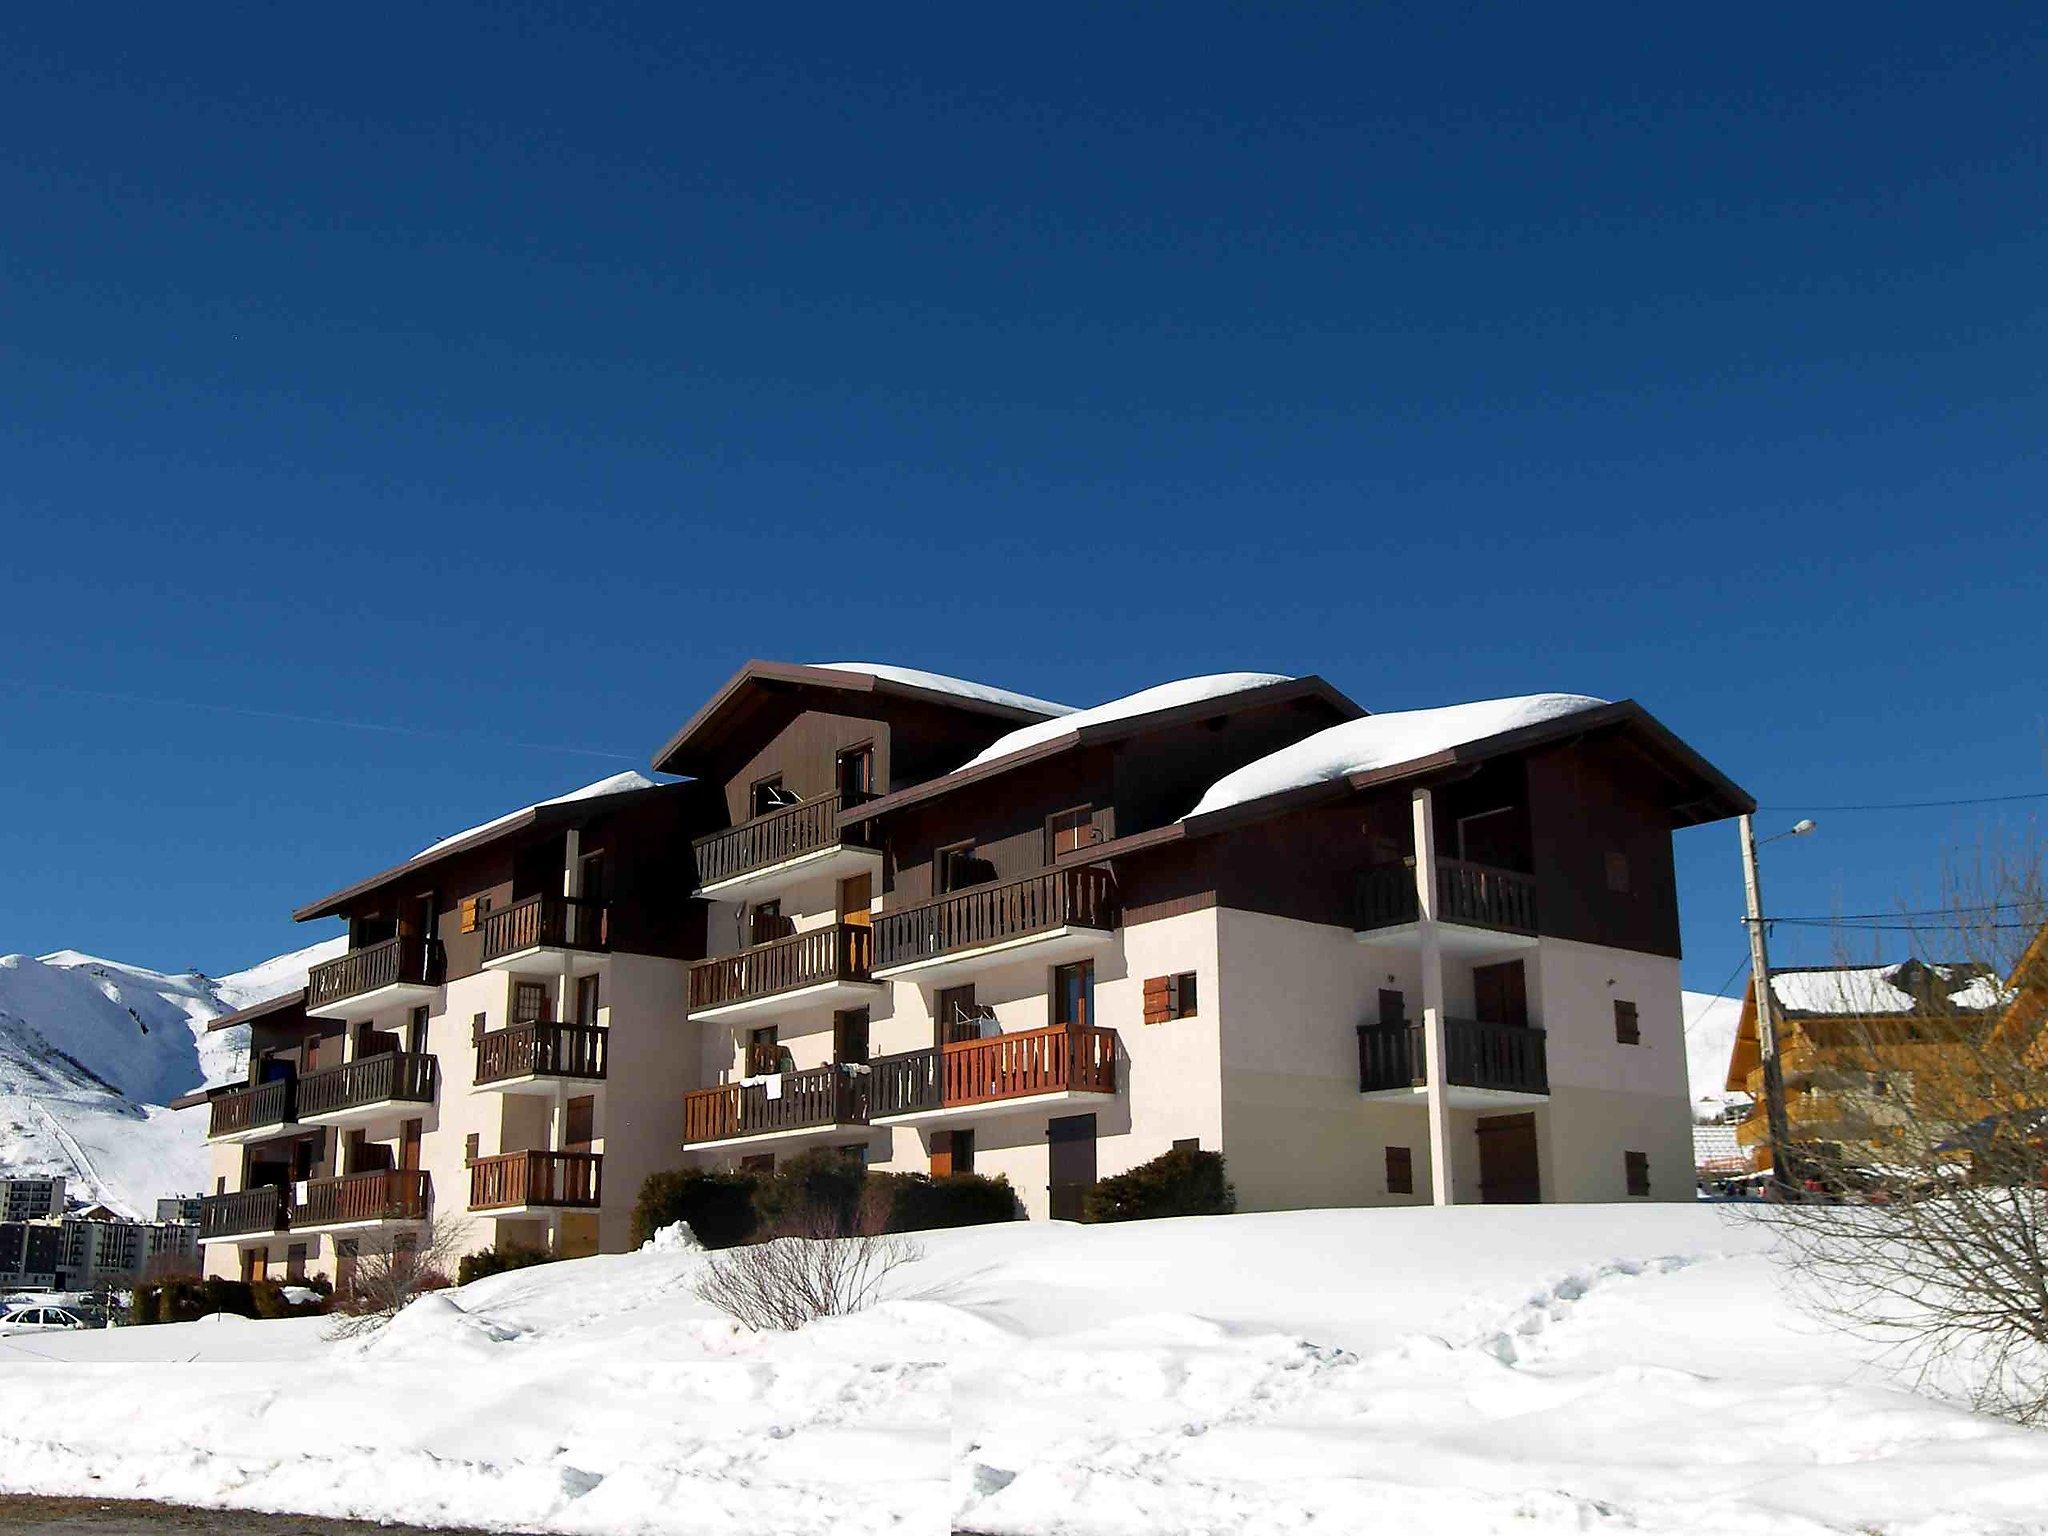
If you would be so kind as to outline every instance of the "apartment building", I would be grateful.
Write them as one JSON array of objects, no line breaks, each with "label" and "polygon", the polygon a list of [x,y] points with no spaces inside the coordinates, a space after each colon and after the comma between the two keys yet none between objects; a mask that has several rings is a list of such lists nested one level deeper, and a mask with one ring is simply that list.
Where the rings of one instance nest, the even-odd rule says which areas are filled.
[{"label": "apartment building", "polygon": [[1636,705],[1556,695],[1373,716],[1321,679],[1242,674],[1184,680],[1081,711],[983,685],[878,665],[750,662],[684,724],[653,762],[685,782],[620,781],[499,819],[299,910],[349,924],[349,953],[312,973],[307,991],[217,1023],[251,1028],[250,1080],[207,1096],[217,1184],[201,1219],[212,1273],[345,1272],[364,1244],[414,1241],[425,1223],[467,1222],[476,1247],[511,1241],[573,1254],[624,1247],[631,1202],[647,1173],[684,1164],[764,1166],[815,1145],[847,1147],[878,1169],[1003,1173],[1032,1217],[1074,1215],[1089,1184],[1186,1142],[1225,1153],[1244,1208],[1479,1200],[1691,1198],[1692,1174],[1679,1002],[1673,831],[1746,810],[1749,799]]},{"label": "apartment building", "polygon": [[60,1228],[45,1221],[0,1221],[0,1296],[19,1291],[53,1290],[59,1287],[63,1242]]},{"label": "apartment building", "polygon": [[66,1205],[66,1180],[61,1176],[0,1177],[0,1221],[21,1222],[62,1214]]}]

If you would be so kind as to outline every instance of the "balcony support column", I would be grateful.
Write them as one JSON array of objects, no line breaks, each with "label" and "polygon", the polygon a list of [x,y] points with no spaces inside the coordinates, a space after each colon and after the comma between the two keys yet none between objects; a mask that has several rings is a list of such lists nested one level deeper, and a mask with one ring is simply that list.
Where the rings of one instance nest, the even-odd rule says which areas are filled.
[{"label": "balcony support column", "polygon": [[1428,788],[1417,788],[1411,798],[1422,995],[1422,1015],[1425,1056],[1426,1095],[1433,1203],[1439,1207],[1455,1204],[1449,1107],[1446,1099],[1447,1059],[1445,1044],[1445,990],[1438,920],[1438,884],[1432,796]]}]

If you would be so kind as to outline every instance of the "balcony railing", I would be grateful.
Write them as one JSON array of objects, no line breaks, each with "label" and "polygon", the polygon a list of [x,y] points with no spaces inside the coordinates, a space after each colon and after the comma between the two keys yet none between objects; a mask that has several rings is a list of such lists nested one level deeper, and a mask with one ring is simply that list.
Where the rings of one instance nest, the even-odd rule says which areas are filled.
[{"label": "balcony railing", "polygon": [[601,1202],[601,1154],[535,1151],[525,1151],[477,1159],[471,1166],[469,1208],[478,1211],[524,1206],[568,1208],[597,1208]]},{"label": "balcony railing", "polygon": [[867,847],[871,837],[864,825],[841,829],[837,821],[843,796],[833,794],[771,812],[723,831],[696,839],[692,844],[699,887],[709,886],[830,848],[842,846]]},{"label": "balcony railing", "polygon": [[[1533,1094],[1548,1093],[1545,1032],[1539,1028],[1453,1019],[1444,1020],[1447,1086]],[[1360,1092],[1375,1092],[1426,1087],[1428,1082],[1423,1027],[1420,1023],[1367,1024],[1358,1028]]]},{"label": "balcony railing", "polygon": [[309,1181],[289,1214],[293,1228],[388,1221],[425,1220],[430,1211],[430,1176],[423,1170],[387,1170]]},{"label": "balcony railing", "polygon": [[1108,930],[1119,925],[1118,901],[1109,871],[1099,866],[1079,866],[1045,871],[1022,879],[955,892],[916,906],[877,914],[874,923],[877,968],[887,969],[1072,927]]},{"label": "balcony railing", "polygon": [[[1445,922],[1528,935],[1537,933],[1535,878],[1530,875],[1466,861],[1440,858],[1437,862],[1438,920]],[[1413,858],[1366,871],[1361,880],[1359,926],[1362,931],[1416,923],[1419,913]]]},{"label": "balcony railing", "polygon": [[298,1114],[302,1120],[391,1101],[426,1104],[433,1102],[436,1080],[435,1059],[432,1055],[395,1052],[372,1056],[306,1076],[298,1081]]},{"label": "balcony railing", "polygon": [[284,1189],[275,1187],[261,1186],[240,1192],[208,1196],[201,1203],[199,1239],[205,1241],[279,1232],[286,1229],[287,1211]]},{"label": "balcony railing", "polygon": [[1065,1092],[1116,1093],[1118,1038],[1114,1029],[1054,1025],[1048,1028],[950,1043],[941,1047],[877,1058],[870,1065],[868,1094],[871,1119]]},{"label": "balcony railing", "polygon": [[604,903],[556,896],[534,895],[487,914],[482,925],[482,961],[487,962],[535,948],[601,951],[608,946],[608,908]]},{"label": "balcony railing", "polygon": [[401,935],[367,947],[351,950],[331,961],[312,967],[308,975],[307,1008],[318,1009],[389,986],[405,983],[438,985],[440,978],[439,946],[415,935]]},{"label": "balcony railing", "polygon": [[873,941],[871,929],[861,924],[839,924],[808,931],[726,957],[694,963],[689,970],[689,1010],[693,1013],[832,982],[871,982]]},{"label": "balcony railing", "polygon": [[782,1074],[778,1094],[771,1098],[766,1084],[731,1084],[684,1095],[684,1142],[688,1144],[838,1125],[859,1125],[867,1120],[866,1075],[838,1065]]},{"label": "balcony railing", "polygon": [[606,1077],[608,1031],[601,1026],[564,1024],[544,1021],[516,1025],[484,1034],[476,1044],[475,1084],[481,1086],[529,1076],[600,1081]]},{"label": "balcony railing", "polygon": [[294,1120],[295,1083],[289,1078],[274,1080],[220,1096],[210,1101],[209,1136],[215,1138],[245,1134],[262,1128],[287,1126]]}]

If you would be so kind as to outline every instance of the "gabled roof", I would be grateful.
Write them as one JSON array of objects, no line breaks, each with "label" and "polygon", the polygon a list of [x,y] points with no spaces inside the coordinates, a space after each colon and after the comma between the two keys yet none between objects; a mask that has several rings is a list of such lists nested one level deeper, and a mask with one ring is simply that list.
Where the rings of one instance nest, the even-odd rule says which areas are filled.
[{"label": "gabled roof", "polygon": [[[1216,678],[1196,679],[1145,690],[1012,735],[1009,751],[999,742],[957,770],[841,811],[842,823],[864,821],[1084,746],[1110,743],[1225,714],[1296,701],[1319,703],[1341,720],[1364,715],[1363,709],[1320,677],[1285,678],[1269,674],[1220,674]],[[1206,689],[1191,685],[1227,682],[1232,686]]]},{"label": "gabled roof", "polygon": [[801,691],[907,698],[1007,721],[1032,722],[1070,712],[1068,706],[944,675],[876,663],[839,662],[804,665],[755,659],[747,661],[683,726],[655,756],[653,767],[662,772],[702,774],[711,762],[717,745],[776,699]]},{"label": "gabled roof", "polygon": [[[1462,769],[1494,758],[1598,734],[1624,738],[1667,779],[1673,826],[1695,825],[1753,811],[1754,800],[1631,699],[1612,704],[1577,695],[1537,695],[1522,699],[1367,717],[1307,738],[1217,781],[1183,820],[1191,832],[1202,832],[1367,789]],[[1542,706],[1520,710],[1497,707],[1510,705]]]},{"label": "gabled roof", "polygon": [[418,874],[451,858],[517,835],[579,824],[641,798],[674,796],[694,792],[695,786],[686,783],[650,784],[643,780],[631,786],[607,793],[592,794],[578,791],[564,797],[532,805],[435,844],[414,857],[335,892],[293,912],[294,920],[301,921],[342,913],[351,903],[401,878]]},{"label": "gabled roof", "polygon": [[302,987],[209,1020],[205,1027],[207,1032],[221,1031],[248,1024],[304,1006],[307,990]]}]

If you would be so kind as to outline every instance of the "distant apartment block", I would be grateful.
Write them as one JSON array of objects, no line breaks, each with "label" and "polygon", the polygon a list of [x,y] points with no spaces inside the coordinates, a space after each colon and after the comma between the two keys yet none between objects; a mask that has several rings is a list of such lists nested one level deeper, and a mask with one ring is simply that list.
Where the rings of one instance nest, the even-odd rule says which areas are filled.
[{"label": "distant apartment block", "polygon": [[633,1199],[649,1173],[686,1164],[765,1168],[808,1147],[840,1147],[878,1170],[1003,1174],[1031,1218],[1075,1217],[1091,1184],[1187,1142],[1224,1153],[1243,1208],[1692,1198],[1694,1179],[1679,997],[1673,831],[1739,814],[1751,800],[1638,705],[1554,695],[1373,716],[1322,679],[1235,674],[1172,683],[1080,712],[992,687],[883,666],[751,662],[702,705],[653,758],[667,785],[631,775],[488,823],[301,907],[300,919],[343,921],[349,950],[311,973],[306,990],[214,1022],[251,1029],[248,1079],[203,1094],[216,1183],[199,1214],[209,1273],[348,1275],[363,1254],[454,1223],[473,1247],[516,1243],[567,1255],[624,1249]]},{"label": "distant apartment block", "polygon": [[62,1176],[0,1177],[0,1221],[16,1222],[33,1220],[64,1212],[66,1181]]}]

